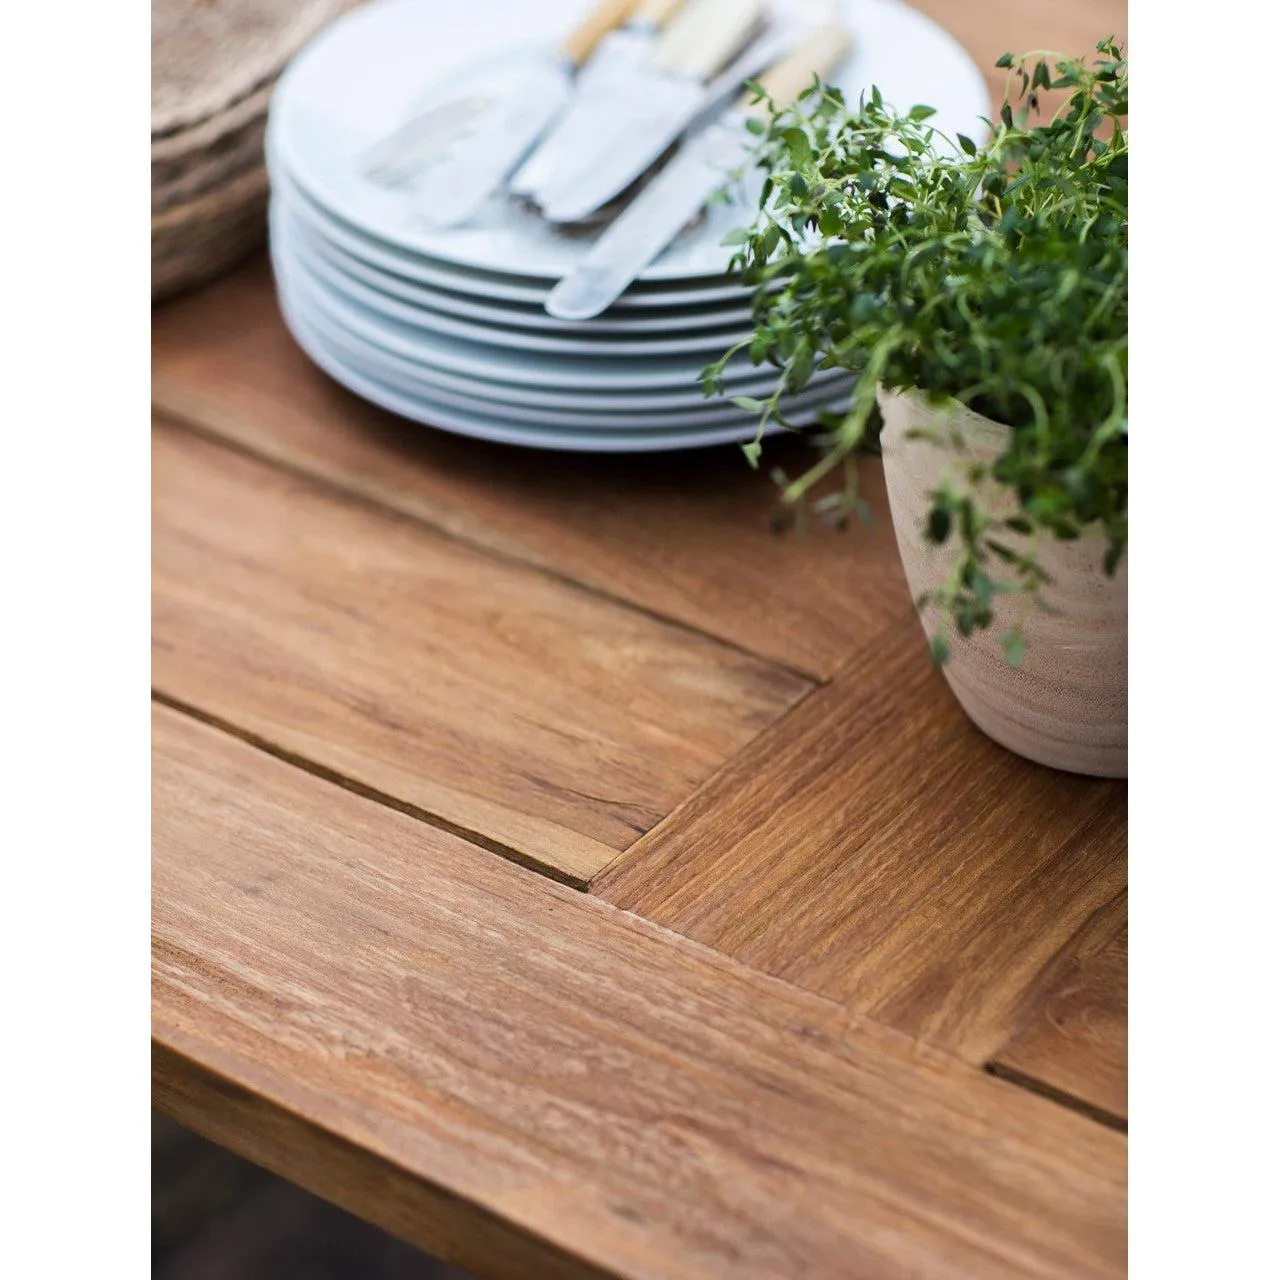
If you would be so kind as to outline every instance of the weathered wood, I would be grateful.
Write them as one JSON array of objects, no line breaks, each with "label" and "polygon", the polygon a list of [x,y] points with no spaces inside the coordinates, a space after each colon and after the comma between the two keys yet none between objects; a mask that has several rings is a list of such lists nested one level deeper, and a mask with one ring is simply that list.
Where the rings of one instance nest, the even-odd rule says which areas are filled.
[{"label": "weathered wood", "polygon": [[1023,1001],[1043,970],[1089,915],[1124,888],[1126,869],[1126,784],[1073,777],[1032,764],[995,745],[969,722],[928,660],[922,631],[913,618],[867,647],[849,667],[736,756],[715,779],[602,873],[592,888],[607,900],[796,984],[835,999],[980,1064],[997,1051],[1013,1032]]},{"label": "weathered wood", "polygon": [[[356,400],[313,369],[286,335],[263,261],[155,313],[154,401],[194,429],[160,428],[155,454],[156,681],[161,693],[228,727],[226,734],[164,708],[155,717],[154,1084],[156,1105],[188,1126],[458,1264],[480,1278],[599,1277],[1116,1277],[1125,1271],[1125,1138],[1112,1127],[1124,1113],[1124,787],[1050,773],[1011,757],[972,729],[929,666],[907,599],[876,465],[866,471],[875,528],[795,540],[770,534],[771,483],[731,449],[655,458],[575,458],[468,442],[399,421]],[[1000,0],[983,7],[917,0],[977,57],[998,100],[997,54],[1042,46],[1080,55],[1125,22],[1113,0]],[[512,865],[518,858],[655,918],[654,923]],[[794,441],[773,453],[795,471],[807,447]]]},{"label": "weathered wood", "polygon": [[806,692],[806,681],[741,652],[522,566],[501,560],[175,428],[158,424],[154,443],[154,684],[163,694],[260,739],[503,847],[579,884],[692,792],[716,767]]},{"label": "weathered wood", "polygon": [[1008,1077],[1075,1099],[1121,1122],[1127,1115],[1127,897],[1121,896],[1095,914],[1050,966],[1028,998],[1016,1034],[995,1056],[994,1068]]},{"label": "weathered wood", "polygon": [[355,398],[315,369],[293,343],[279,316],[267,264],[261,259],[206,290],[166,306],[155,316],[152,399],[159,408],[223,436],[260,455],[318,475],[477,544],[544,567],[819,678],[829,675],[855,644],[910,607],[894,540],[878,460],[867,460],[862,471],[875,523],[842,534],[814,527],[801,538],[771,531],[777,493],[766,472],[775,462],[796,471],[813,460],[812,449],[800,442],[768,442],[762,472],[752,472],[736,446],[659,456],[579,456],[526,450],[462,439],[400,420]]},{"label": "weathered wood", "polygon": [[153,996],[157,1105],[185,1123],[482,1277],[891,1277],[1117,1276],[1124,1273],[1125,1141],[1113,1131],[661,930],[251,748],[164,708],[154,715],[154,903]]}]

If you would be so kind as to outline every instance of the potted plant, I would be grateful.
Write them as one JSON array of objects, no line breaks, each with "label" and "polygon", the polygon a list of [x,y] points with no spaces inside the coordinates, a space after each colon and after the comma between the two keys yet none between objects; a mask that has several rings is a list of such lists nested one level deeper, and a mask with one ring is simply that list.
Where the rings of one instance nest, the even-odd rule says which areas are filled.
[{"label": "potted plant", "polygon": [[[780,477],[785,503],[802,510],[820,478],[843,466],[845,491],[816,501],[821,514],[840,521],[858,507],[856,453],[878,444],[882,453],[896,538],[935,657],[969,716],[995,740],[1039,762],[1089,775],[1122,776],[1127,772],[1127,59],[1113,40],[1103,40],[1093,62],[1047,54],[1002,57],[1011,88],[985,142],[943,138],[929,125],[930,107],[896,111],[874,90],[854,109],[817,80],[796,104],[760,122],[756,157],[767,173],[757,222],[733,236],[734,266],[756,285],[753,335],[703,374],[708,395],[718,389],[725,361],[746,345],[754,363],[773,362],[779,369],[777,392],[767,401],[739,400],[760,414],[760,432],[746,452],[756,466],[765,429],[780,422],[779,398],[806,385],[815,370],[836,367],[858,374],[848,411],[827,419],[818,462],[798,478]],[[1061,103],[1051,117],[1041,95]]]}]

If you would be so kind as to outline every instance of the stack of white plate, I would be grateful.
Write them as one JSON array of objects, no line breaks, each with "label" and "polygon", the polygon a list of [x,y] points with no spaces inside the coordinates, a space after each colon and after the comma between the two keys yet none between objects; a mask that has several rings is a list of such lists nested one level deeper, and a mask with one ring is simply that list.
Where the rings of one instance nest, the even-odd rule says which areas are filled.
[{"label": "stack of white plate", "polygon": [[[553,44],[588,7],[587,0],[472,0],[452,6],[429,0],[374,0],[330,26],[291,63],[273,97],[266,145],[272,189],[271,246],[281,308],[294,337],[318,366],[354,392],[396,413],[434,427],[501,442],[584,451],[668,450],[750,439],[757,417],[727,398],[769,394],[777,371],[736,359],[726,372],[726,398],[705,399],[698,374],[750,331],[749,292],[726,276],[725,233],[753,221],[758,187],[714,205],[654,262],[611,309],[593,321],[567,322],[548,317],[542,305],[554,283],[584,255],[595,232],[552,227],[511,197],[498,196],[468,224],[446,230],[431,229],[416,210],[412,181],[393,186],[367,177],[369,149],[435,102],[451,103],[476,66]],[[801,16],[822,20],[833,8],[850,24],[855,51],[832,78],[853,102],[874,81],[891,103],[935,105],[940,130],[981,134],[989,100],[983,78],[957,43],[930,21],[896,0],[832,0]],[[789,419],[801,424],[848,397],[847,379],[828,371],[784,406]],[[789,21],[814,6],[778,4]]]}]

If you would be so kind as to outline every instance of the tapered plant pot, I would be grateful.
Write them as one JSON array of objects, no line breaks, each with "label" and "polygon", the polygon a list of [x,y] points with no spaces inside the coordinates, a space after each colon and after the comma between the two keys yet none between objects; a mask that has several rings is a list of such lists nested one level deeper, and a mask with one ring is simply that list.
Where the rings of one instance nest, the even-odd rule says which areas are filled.
[{"label": "tapered plant pot", "polygon": [[[981,730],[1008,749],[1042,764],[1083,775],[1127,777],[1127,558],[1110,577],[1103,570],[1106,543],[1099,532],[1087,531],[1078,539],[1064,542],[1046,534],[1038,542],[1038,558],[1052,581],[1042,590],[1049,612],[1015,595],[997,596],[994,626],[965,640],[928,605],[920,613],[927,634],[945,634],[952,652],[942,671],[964,710]],[[1010,428],[975,414],[955,401],[934,406],[918,391],[882,391],[877,394],[884,424],[881,438],[886,482],[897,542],[914,599],[940,586],[954,562],[955,544],[936,546],[924,534],[931,494],[950,475],[962,476],[967,463],[993,460],[1002,450]],[[1027,649],[1020,666],[1011,667],[1000,641],[1000,634],[1020,619]],[[1012,515],[1016,503],[1008,491],[993,485],[981,494],[986,511]],[[1030,541],[1011,534],[1001,540],[1025,550]],[[915,432],[928,433],[933,439],[913,438]]]}]

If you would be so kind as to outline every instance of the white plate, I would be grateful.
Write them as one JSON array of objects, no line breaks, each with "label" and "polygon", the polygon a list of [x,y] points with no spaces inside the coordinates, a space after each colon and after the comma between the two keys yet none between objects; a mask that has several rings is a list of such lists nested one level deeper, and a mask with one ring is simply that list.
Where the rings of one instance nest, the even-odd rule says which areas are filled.
[{"label": "white plate", "polygon": [[[273,93],[268,132],[273,171],[282,169],[326,210],[378,239],[439,263],[550,283],[564,275],[586,254],[592,238],[558,231],[512,199],[496,197],[468,225],[444,230],[431,229],[415,217],[411,197],[403,190],[383,189],[359,175],[360,159],[369,147],[403,123],[433,84],[442,85],[485,60],[496,61],[523,45],[534,54],[555,43],[588,6],[584,0],[473,0],[457,5],[430,0],[373,0],[332,25],[294,59]],[[904,109],[922,101],[938,109],[933,122],[943,134],[985,136],[990,100],[983,76],[958,43],[932,21],[897,0],[831,0],[853,35],[853,53],[830,78],[852,101],[875,82],[889,102]],[[640,275],[641,282],[680,281],[722,275],[730,253],[721,243],[726,231],[753,220],[758,185],[735,201],[715,206],[697,228],[677,241]]]},{"label": "white plate", "polygon": [[612,356],[628,358],[697,357],[705,366],[752,332],[749,315],[740,315],[732,327],[709,331],[691,331],[672,336],[635,335],[630,337],[600,336],[531,332],[491,322],[478,323],[449,316],[417,303],[406,302],[342,272],[292,237],[286,228],[275,221],[272,232],[292,259],[305,262],[312,276],[345,301],[414,329],[504,351],[525,351],[550,355],[589,358]]},{"label": "white plate", "polygon": [[[271,245],[278,292],[288,293],[293,310],[316,332],[369,355],[380,363],[379,377],[390,382],[401,376],[417,383],[484,398],[506,406],[521,405],[595,415],[603,410],[632,414],[647,414],[709,406],[717,402],[703,396],[699,381],[684,381],[668,388],[638,387],[560,386],[530,387],[526,381],[504,381],[478,373],[473,360],[464,367],[457,357],[456,342],[441,365],[438,341],[405,340],[402,328],[391,329],[367,318],[331,293],[309,273],[308,265],[288,259],[277,242]],[[766,398],[776,385],[776,369],[744,365],[726,380],[726,394]],[[815,390],[826,391],[848,377],[840,370],[815,373]]]},{"label": "white plate", "polygon": [[[325,288],[317,280],[308,262],[287,256],[276,243],[273,247],[273,264],[279,284],[304,289],[307,305],[318,308],[328,319],[378,347],[442,371],[474,377],[515,388],[538,387],[550,390],[634,392],[689,389],[698,392],[700,373],[712,360],[692,357],[637,358],[557,356],[485,346],[418,329],[372,311]],[[744,358],[734,361],[726,372],[724,381],[735,395],[743,383],[759,384],[762,373]]]},{"label": "white plate", "polygon": [[[452,374],[419,359],[377,345],[341,326],[307,299],[308,286],[295,278],[291,286],[293,307],[305,316],[307,324],[330,344],[354,350],[373,363],[384,381],[394,382],[402,380],[419,387],[468,395],[502,406],[522,405],[542,409],[580,413],[618,412],[626,415],[688,410],[691,405],[716,404],[703,398],[700,387],[687,386],[669,390],[651,390],[614,392],[597,390],[552,390],[492,382],[476,376]],[[754,379],[733,383],[730,393],[763,399],[770,395],[776,382],[776,369],[757,370]],[[832,386],[848,375],[835,372],[814,374],[814,382]]]},{"label": "white plate", "polygon": [[751,440],[755,433],[754,422],[746,421],[739,425],[674,431],[639,431],[595,430],[578,432],[551,428],[518,427],[497,417],[453,410],[423,394],[413,395],[389,386],[355,370],[328,351],[322,342],[317,341],[306,322],[290,311],[286,295],[281,297],[285,321],[299,344],[318,367],[355,394],[391,412],[426,425],[465,436],[507,444],[562,451],[608,453],[672,451]]},{"label": "white plate", "polygon": [[[692,428],[753,425],[755,418],[722,398],[696,403],[694,408],[648,412],[607,411],[598,405],[578,411],[532,407],[528,402],[496,400],[470,390],[444,389],[434,380],[353,338],[337,328],[327,326],[286,290],[281,297],[283,310],[298,302],[295,312],[311,315],[307,327],[311,338],[344,367],[402,394],[425,398],[435,406],[519,425],[570,429],[574,431],[636,432],[686,430]],[[825,379],[783,406],[789,421],[809,411],[847,398],[847,391],[839,390],[839,379]]]},{"label": "white plate", "polygon": [[[676,406],[655,406],[636,401],[609,404],[602,397],[581,397],[568,409],[561,402],[550,405],[536,405],[528,395],[472,380],[457,379],[445,380],[439,375],[376,347],[332,323],[308,303],[307,293],[294,282],[281,288],[281,308],[306,325],[310,338],[344,366],[405,394],[425,396],[442,406],[503,419],[508,422],[586,430],[660,430],[742,423],[752,418],[725,398],[704,399],[699,392],[689,392]],[[788,418],[847,395],[848,376],[837,374],[816,378],[803,394],[791,398],[783,407]]]},{"label": "white plate", "polygon": [[[420,256],[380,240],[332,215],[301,190],[282,166],[272,166],[271,185],[276,199],[284,204],[306,224],[346,252],[379,269],[434,287],[499,303],[514,303],[541,308],[554,282],[533,283],[527,278],[462,268]],[[661,284],[633,286],[602,316],[592,323],[606,322],[620,313],[628,317],[639,312],[659,316],[674,309],[729,304],[746,305],[751,293],[743,284],[728,283],[720,275],[701,287]]]},{"label": "white plate", "polygon": [[635,309],[621,314],[610,312],[588,321],[566,321],[549,316],[542,306],[510,302],[498,304],[477,300],[425,282],[419,282],[371,264],[350,253],[314,226],[308,226],[288,198],[277,195],[272,198],[271,218],[273,229],[279,226],[310,261],[321,260],[348,277],[415,306],[479,323],[554,333],[610,337],[716,329],[750,324],[750,307],[744,290],[737,290],[736,306],[667,308],[653,315]]},{"label": "white plate", "polygon": [[[618,412],[626,414],[653,414],[668,410],[681,411],[696,403],[715,403],[703,399],[700,387],[683,386],[667,390],[615,391],[595,389],[548,389],[519,384],[493,382],[472,374],[454,374],[424,361],[419,350],[410,356],[370,342],[330,318],[307,298],[307,289],[315,286],[302,283],[295,272],[290,285],[294,309],[302,314],[309,326],[331,345],[348,346],[377,364],[384,382],[403,380],[415,386],[474,396],[499,406],[522,405],[549,410],[575,412]],[[775,383],[775,369],[756,370],[756,379],[733,383],[730,393],[765,398],[770,394]],[[288,277],[291,271],[287,268],[281,275]],[[278,288],[284,288],[283,281],[278,279]]]}]

